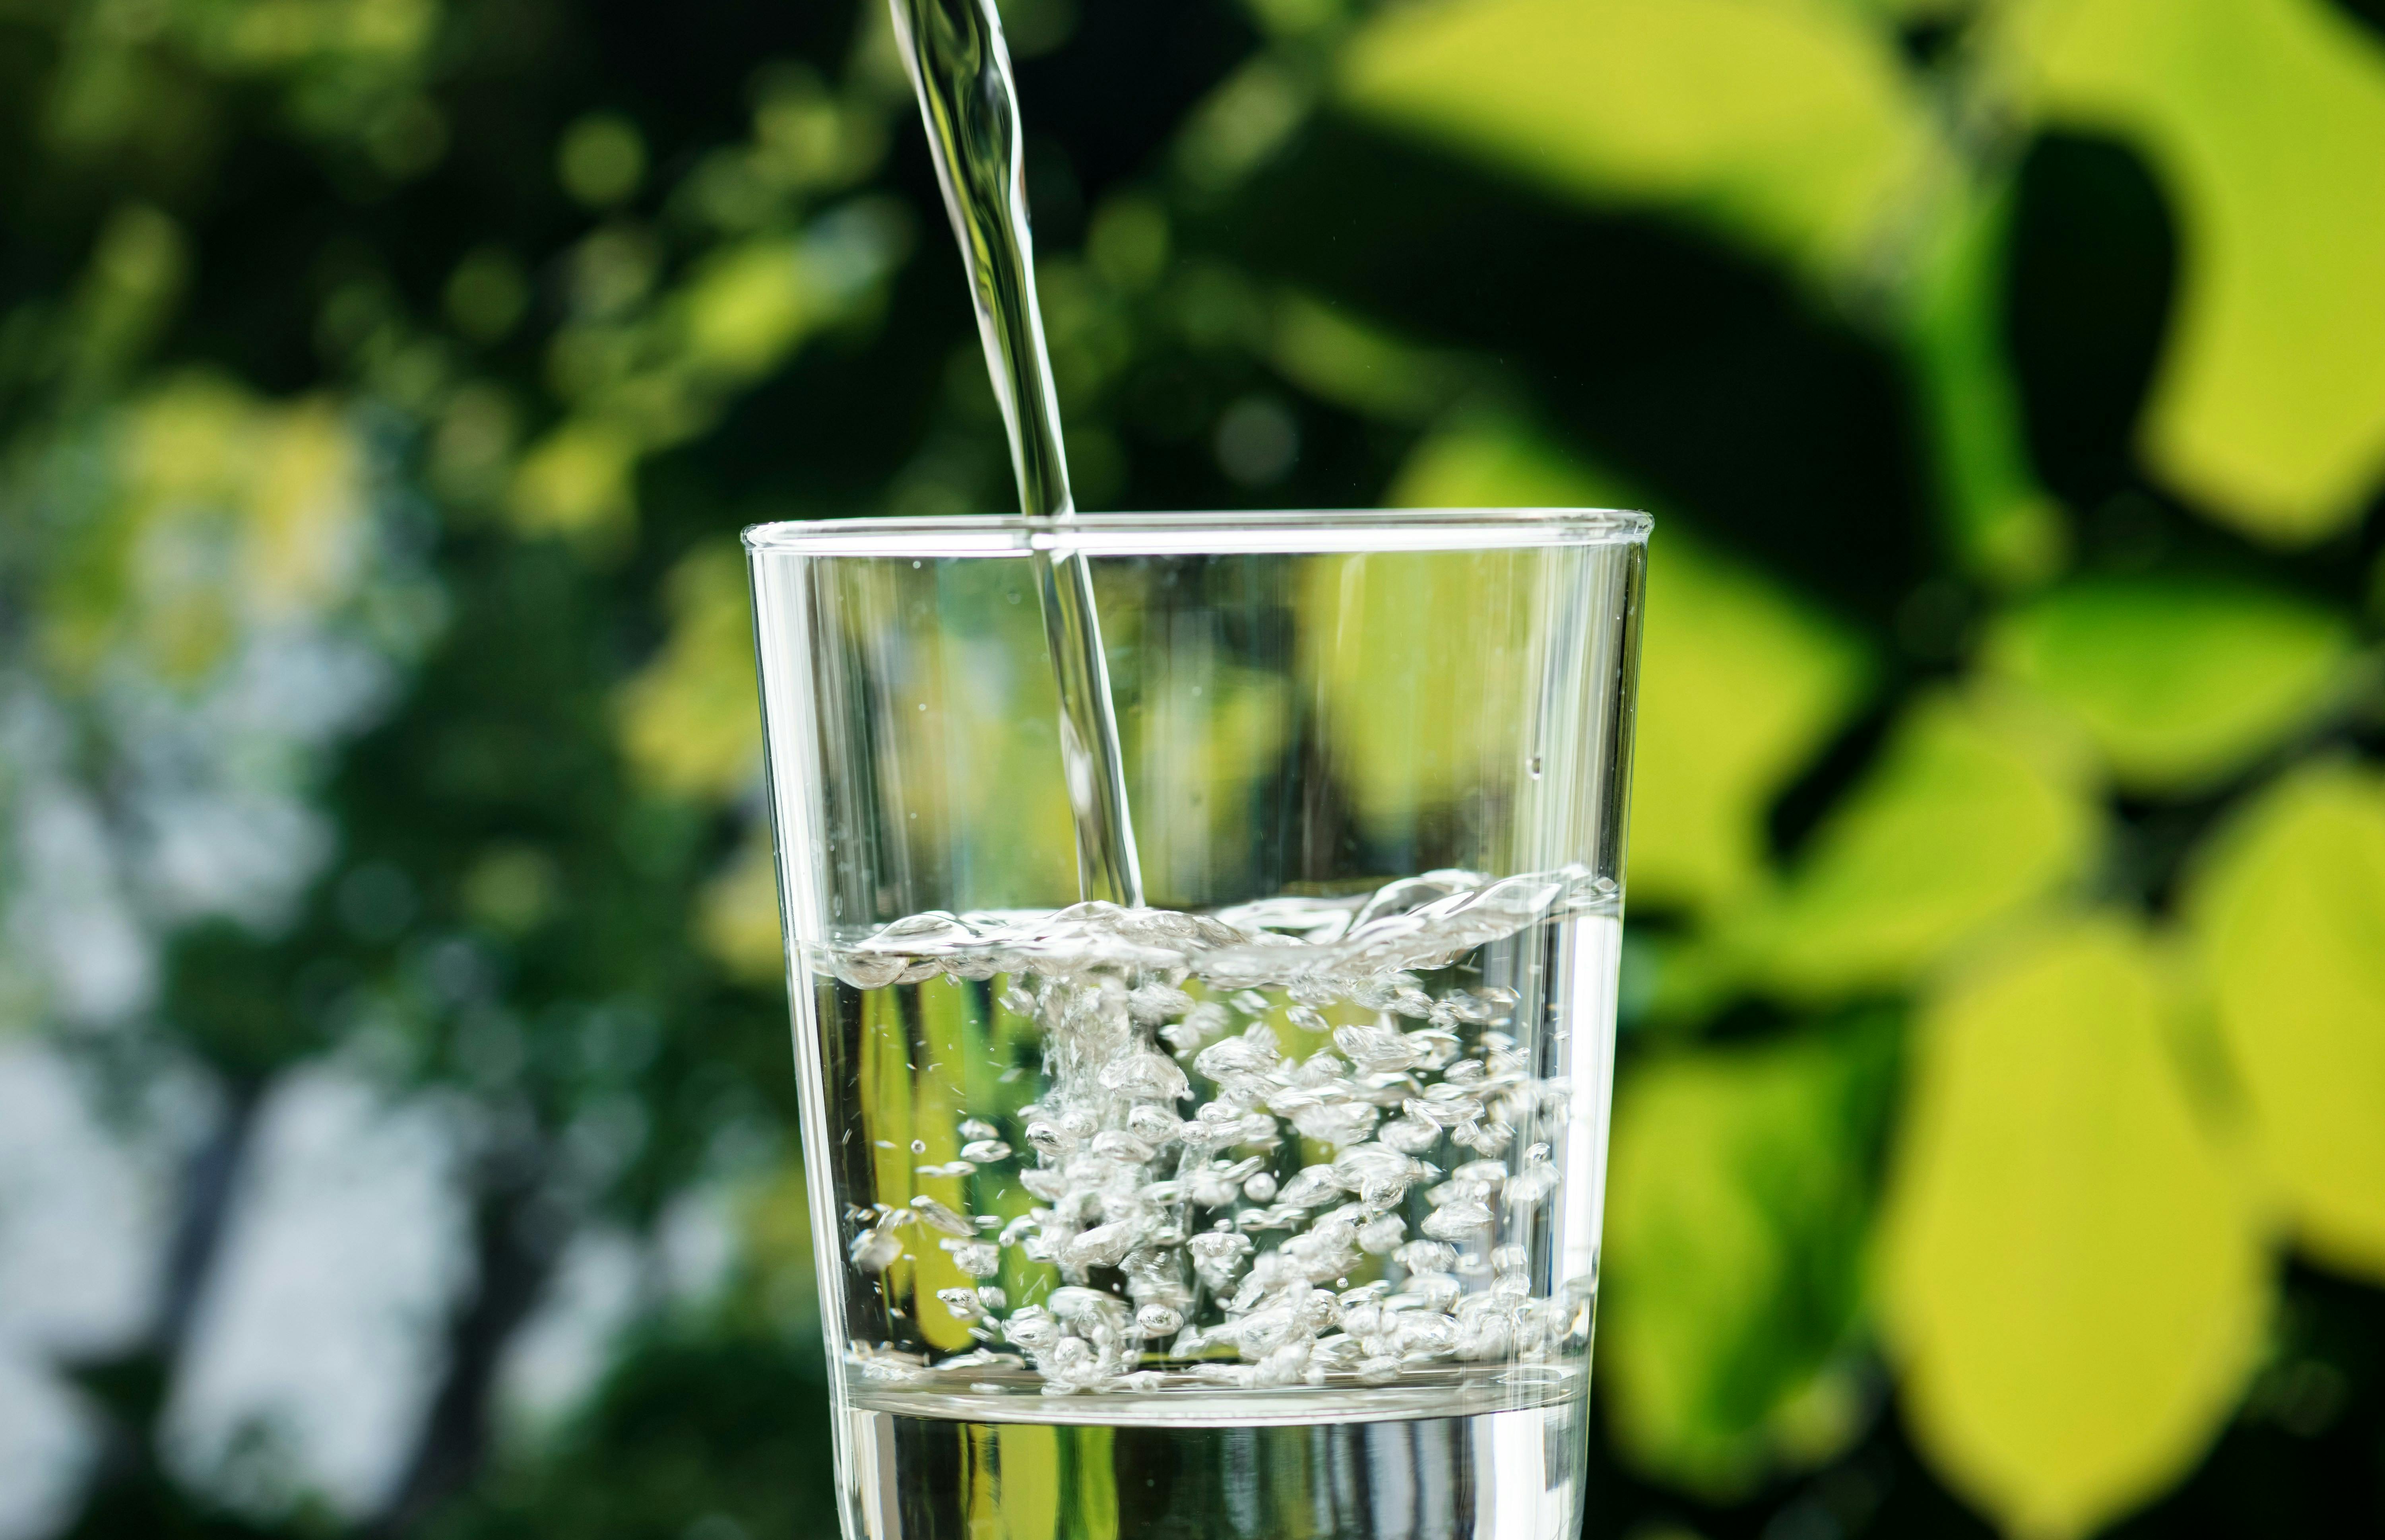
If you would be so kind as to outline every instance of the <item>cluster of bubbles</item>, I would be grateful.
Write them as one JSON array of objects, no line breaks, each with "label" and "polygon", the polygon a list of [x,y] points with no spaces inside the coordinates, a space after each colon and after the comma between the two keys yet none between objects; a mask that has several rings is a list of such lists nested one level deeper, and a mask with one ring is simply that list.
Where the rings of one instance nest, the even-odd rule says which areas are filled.
[{"label": "cluster of bubbles", "polygon": [[[1468,872],[1438,872],[1392,884],[1360,904],[1279,898],[1207,917],[1089,903],[1047,915],[916,915],[820,960],[860,990],[1007,975],[1001,1004],[1041,1028],[1048,1084],[1010,1132],[970,1119],[957,1159],[920,1171],[940,1177],[1009,1164],[1038,1206],[1018,1218],[965,1215],[928,1196],[852,1210],[851,1264],[874,1274],[931,1240],[976,1284],[935,1295],[976,1346],[938,1358],[887,1344],[855,1347],[855,1367],[871,1381],[914,1383],[969,1371],[1033,1371],[1046,1393],[1389,1383],[1453,1362],[1531,1361],[1587,1342],[1589,1281],[1539,1294],[1526,1235],[1559,1182],[1549,1146],[1517,1134],[1563,1119],[1570,1086],[1535,1076],[1512,1031],[1517,996],[1498,985],[1428,993],[1422,978],[1537,921],[1613,908],[1613,884],[1570,870],[1495,883]],[[1060,1275],[1048,1298],[1013,1308],[995,1280],[1010,1250]],[[1280,1179],[1273,1158],[1288,1129],[1329,1156]],[[1277,1019],[1331,1043],[1305,1059],[1283,1053]]]}]

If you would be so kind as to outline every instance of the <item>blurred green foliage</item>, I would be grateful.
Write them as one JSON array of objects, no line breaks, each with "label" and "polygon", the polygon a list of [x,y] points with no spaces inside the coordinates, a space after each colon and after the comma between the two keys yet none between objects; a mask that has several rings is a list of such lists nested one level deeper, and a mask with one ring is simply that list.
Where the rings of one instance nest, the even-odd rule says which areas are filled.
[{"label": "blurred green foliage", "polygon": [[1617,1441],[1638,1460],[1665,1467],[1706,1491],[1741,1492],[1758,1483],[1775,1459],[1814,1460],[1842,1447],[1867,1411],[1858,1343],[1866,1246],[1894,1066],[1892,1020],[1872,1012],[1791,1040],[1662,1057],[1646,1064],[1622,1090],[1627,1114],[1613,1149],[1602,1365]]},{"label": "blurred green foliage", "polygon": [[1917,1023],[1906,1119],[1884,1227],[1880,1287],[1887,1335],[1903,1362],[1912,1413],[1951,1475],[2023,1534],[2078,1534],[2169,1482],[2241,1391],[2263,1327],[2270,1284],[2250,1186],[2203,1120],[2175,1059],[2176,996],[2159,957],[2125,917],[2082,916],[2058,933],[2012,942],[1947,983]]},{"label": "blurred green foliage", "polygon": [[[1081,496],[1113,507],[1630,502],[1660,514],[1648,598],[1595,1534],[2313,1534],[2385,1522],[2385,817],[2380,475],[2385,475],[2385,32],[2366,0],[1284,0],[1148,7],[1020,0],[1013,11],[1046,313]],[[120,1358],[72,1366],[109,1427],[80,1533],[807,1534],[826,1528],[826,1453],[736,527],[757,519],[1002,508],[1002,439],[902,77],[871,4],[653,10],[550,0],[28,0],[0,11],[0,1009],[112,1086],[206,1085],[158,1327]],[[436,1391],[370,1511],[331,1509],[298,1477],[241,1489],[165,1459],[157,1434],[259,1106],[296,1066],[324,1061],[469,1108],[470,1278],[443,1325]],[[535,1426],[504,1409],[503,1366],[580,1234],[659,1235],[691,1193],[729,1214],[735,1260],[709,1289],[656,1303],[581,1407]],[[1396,814],[1433,798],[1425,763],[1354,789]],[[1231,752],[1267,756],[1275,705],[1254,680]],[[1416,652],[1467,605],[1420,595]]]}]

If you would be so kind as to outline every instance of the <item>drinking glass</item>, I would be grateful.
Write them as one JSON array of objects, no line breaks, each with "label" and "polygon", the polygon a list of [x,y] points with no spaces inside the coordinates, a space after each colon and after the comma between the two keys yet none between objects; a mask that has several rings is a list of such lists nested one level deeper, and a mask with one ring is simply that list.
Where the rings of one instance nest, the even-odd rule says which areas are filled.
[{"label": "drinking glass", "polygon": [[[748,531],[768,755],[845,1535],[859,1540],[1571,1538],[1579,1530],[1606,1136],[1644,516],[1592,509],[859,520],[766,525]],[[1094,591],[1147,908],[1084,901],[1033,560],[1083,561]]]}]

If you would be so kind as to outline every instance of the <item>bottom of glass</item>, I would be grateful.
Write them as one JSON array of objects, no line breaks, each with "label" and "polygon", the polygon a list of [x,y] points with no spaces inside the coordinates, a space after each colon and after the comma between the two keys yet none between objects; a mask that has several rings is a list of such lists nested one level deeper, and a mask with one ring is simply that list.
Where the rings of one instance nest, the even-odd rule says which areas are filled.
[{"label": "bottom of glass", "polygon": [[1189,1374],[1166,1376],[1179,1383],[1151,1391],[1055,1396],[1031,1372],[999,1370],[974,1370],[964,1383],[882,1385],[856,1383],[846,1392],[846,1404],[855,1410],[990,1423],[1202,1426],[1220,1427],[1368,1421],[1476,1416],[1555,1405],[1587,1393],[1587,1361],[1408,1367],[1395,1383],[1367,1385],[1346,1374],[1331,1376],[1327,1385],[1236,1389],[1200,1382]]},{"label": "bottom of glass", "polygon": [[1189,1397],[1137,1397],[1173,1408],[1135,1407],[1143,1421],[1110,1421],[1115,1396],[1094,1405],[1064,1397],[1078,1420],[992,1421],[917,1413],[916,1393],[882,1393],[869,1399],[912,1405],[910,1413],[852,1404],[839,1425],[846,1540],[1573,1540],[1580,1524],[1588,1400],[1578,1379],[1565,1395],[1529,1405],[1465,1412],[1443,1392],[1435,1416],[1388,1410],[1410,1387],[1282,1394],[1264,1421],[1220,1421],[1214,1406],[1188,1407]]}]

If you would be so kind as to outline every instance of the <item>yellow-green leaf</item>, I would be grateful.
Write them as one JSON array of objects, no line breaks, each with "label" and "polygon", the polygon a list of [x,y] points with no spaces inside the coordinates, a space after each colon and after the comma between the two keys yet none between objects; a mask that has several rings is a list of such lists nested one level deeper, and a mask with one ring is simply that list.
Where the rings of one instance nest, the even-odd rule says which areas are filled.
[{"label": "yellow-green leaf", "polygon": [[1882,1313],[1914,1435],[1935,1468],[2017,1535],[2080,1535],[2164,1487],[2191,1465],[2225,1419],[2252,1364],[2266,1317],[2267,1283],[2262,1238],[2242,1183],[2196,1115],[2178,1062],[2175,998],[2149,945],[2126,921],[2098,918],[2041,932],[1931,1000],[1917,1032],[1912,1082],[1883,1228]]},{"label": "yellow-green leaf", "polygon": [[621,541],[635,515],[634,470],[640,444],[618,424],[591,419],[571,419],[559,426],[526,452],[514,470],[507,495],[508,510],[517,527],[528,534],[558,534],[601,548]]},{"label": "yellow-green leaf", "polygon": [[1639,507],[1628,487],[1517,423],[1483,415],[1442,430],[1423,440],[1402,468],[1384,501],[1392,507]]},{"label": "yellow-green leaf", "polygon": [[750,1181],[738,1209],[743,1254],[736,1288],[764,1318],[782,1323],[792,1319],[807,1322],[818,1319],[817,1264],[806,1175],[799,1160],[791,1158]]},{"label": "yellow-green leaf", "polygon": [[1184,652],[1142,653],[1136,698],[1119,723],[1134,805],[1168,809],[1165,820],[1143,838],[1142,870],[1152,899],[1183,907],[1215,904],[1228,878],[1215,853],[1247,850],[1251,845],[1251,787],[1273,764],[1291,731],[1292,699],[1280,674],[1234,667],[1196,647]]},{"label": "yellow-green leaf", "polygon": [[2261,1166],[2299,1238],[2314,1254],[2337,1266],[2385,1283],[2385,777],[2341,765],[2308,768],[2268,793],[2220,836],[2191,887],[2188,904],[2224,1040],[2246,1104]]},{"label": "yellow-green leaf", "polygon": [[[1301,671],[1321,694],[1344,747],[1340,770],[1358,813],[1380,838],[1400,837],[1426,813],[1477,787],[1503,757],[1515,754],[1525,701],[1516,663],[1524,654],[1523,617],[1530,611],[1531,570],[1512,552],[1493,550],[1454,557],[1384,551],[1318,558],[1305,566]],[[1385,689],[1384,679],[1404,681],[1404,689]]]},{"label": "yellow-green leaf", "polygon": [[1287,143],[1309,115],[1315,94],[1307,72],[1289,66],[1281,55],[1262,53],[1227,77],[1188,117],[1175,146],[1176,166],[1190,182],[1207,192],[1221,192],[1261,166]]},{"label": "yellow-green leaf", "polygon": [[1954,548],[1968,570],[2007,590],[2040,583],[2058,572],[2067,553],[2068,531],[2060,508],[2038,480],[2027,440],[2019,388],[2005,350],[2005,259],[2010,244],[2011,191],[2009,182],[1995,191],[1953,184],[1935,199],[1908,255],[1901,328],[1914,394],[1917,424],[1928,438],[1927,462]]},{"label": "yellow-green leaf", "polygon": [[1879,764],[1819,829],[1779,895],[1734,930],[1729,940],[1767,985],[1792,998],[1817,998],[1904,984],[1966,939],[2033,906],[2078,877],[2097,847],[2098,809],[2060,744],[2021,711],[2003,703],[1940,695],[1917,703],[1889,742]]},{"label": "yellow-green leaf", "polygon": [[1931,155],[1928,119],[1887,31],[1847,6],[1758,0],[1453,0],[1445,4],[1389,8],[1354,40],[1342,64],[1342,96],[1355,111],[1517,172],[1559,194],[1595,202],[1654,205],[1679,210],[1817,271],[1841,270],[1854,263],[1876,222]]},{"label": "yellow-green leaf", "polygon": [[[983,1040],[972,996],[968,991],[948,988],[920,992],[915,998],[919,1031],[914,1081],[916,1101],[909,1153],[924,1166],[943,1167],[957,1158],[961,1141],[957,1127],[968,1105],[965,1087],[970,1070],[984,1063]],[[948,1351],[963,1350],[972,1343],[967,1325],[937,1299],[937,1291],[972,1286],[973,1280],[947,1251],[915,1243],[913,1318],[930,1346]],[[965,1214],[979,1211],[967,1188],[984,1180],[953,1175],[930,1177],[914,1166],[914,1191]]]},{"label": "yellow-green leaf", "polygon": [[1429,416],[1449,397],[1459,369],[1454,357],[1430,351],[1311,296],[1292,293],[1281,295],[1275,307],[1269,357],[1279,369],[1310,394],[1365,413],[1400,420],[1417,420]]},{"label": "yellow-green leaf", "polygon": [[2338,6],[2314,0],[2035,0],[2011,33],[2035,81],[2036,111],[2046,121],[2125,135],[2150,157],[2173,202],[2182,238],[2178,317],[2142,428],[2143,447],[2155,470],[2248,532],[2285,544],[2316,540],[2354,520],[2385,467],[2385,304],[2379,303],[2378,274],[2385,269],[2385,180],[2377,170],[2385,139],[2385,50]]},{"label": "yellow-green leaf", "polygon": [[759,377],[778,365],[806,332],[823,319],[793,241],[759,238],[719,252],[708,258],[680,297],[688,352],[696,362],[739,378]]},{"label": "yellow-green leaf", "polygon": [[74,445],[79,483],[102,499],[86,517],[55,520],[63,543],[43,574],[33,635],[60,681],[87,682],[113,657],[187,685],[240,656],[245,630],[319,616],[353,593],[363,569],[368,505],[364,448],[341,409],[320,397],[271,402],[211,374],[193,373],[169,381],[95,419],[98,437]]},{"label": "yellow-green leaf", "polygon": [[1991,636],[1986,655],[1992,666],[2059,704],[2078,719],[2122,784],[2148,790],[2192,789],[2234,772],[2320,709],[2333,693],[2351,650],[2351,630],[2339,617],[2290,596],[2241,585],[2147,580],[2089,580],[2066,586],[2004,618]]},{"label": "yellow-green leaf", "polygon": [[1887,1080],[1879,1036],[1855,1033],[1752,1049],[1699,1052],[1653,1063],[1626,1080],[1617,1104],[1601,1308],[1601,1382],[1615,1437],[1632,1461],[1669,1481],[1721,1498],[1742,1493],[1774,1466],[1829,1459],[1854,1433],[1861,1402],[1842,1358],[1859,1304],[1862,1242],[1869,1213],[1868,1164]]},{"label": "yellow-green leaf", "polygon": [[1631,887],[1641,899],[1715,909],[1755,888],[1767,865],[1765,814],[1772,799],[1857,707],[1869,682],[1868,657],[1847,631],[1765,579],[1669,528],[1653,539],[1643,635],[1630,846]]},{"label": "yellow-green leaf", "polygon": [[672,629],[660,655],[623,687],[618,706],[622,750],[643,780],[661,790],[682,795],[725,799],[742,790],[758,768],[760,734],[749,603],[742,555],[734,545],[705,546],[682,560],[666,582]]},{"label": "yellow-green leaf", "polygon": [[[1868,659],[1851,633],[1759,576],[1703,546],[1670,520],[1662,519],[1651,543],[1635,753],[1630,882],[1639,902],[1711,909],[1753,891],[1765,870],[1765,807],[1854,708],[1869,680]],[[1628,488],[1512,425],[1484,419],[1435,435],[1417,450],[1395,483],[1390,502],[1405,507],[1643,506]]]},{"label": "yellow-green leaf", "polygon": [[693,929],[698,945],[736,978],[754,984],[780,984],[786,977],[786,961],[780,924],[780,893],[768,823],[757,819],[727,865],[707,883],[700,896]]}]

